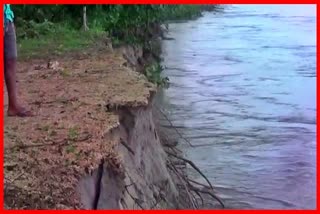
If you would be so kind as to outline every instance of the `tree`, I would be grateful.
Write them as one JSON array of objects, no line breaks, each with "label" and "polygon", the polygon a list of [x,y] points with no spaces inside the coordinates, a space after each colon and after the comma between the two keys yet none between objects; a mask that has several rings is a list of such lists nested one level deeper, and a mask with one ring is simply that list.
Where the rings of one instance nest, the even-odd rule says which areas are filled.
[{"label": "tree", "polygon": [[83,29],[84,31],[88,31],[89,29],[88,25],[87,24],[87,7],[85,6],[83,6]]}]

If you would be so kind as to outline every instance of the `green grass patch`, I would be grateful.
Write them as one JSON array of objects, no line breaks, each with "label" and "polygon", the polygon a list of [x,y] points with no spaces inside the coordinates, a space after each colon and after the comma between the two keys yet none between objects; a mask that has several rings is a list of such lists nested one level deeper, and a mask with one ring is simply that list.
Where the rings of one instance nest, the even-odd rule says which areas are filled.
[{"label": "green grass patch", "polygon": [[69,129],[68,134],[68,139],[71,140],[76,140],[77,139],[79,135],[78,128],[77,127],[73,127]]},{"label": "green grass patch", "polygon": [[58,5],[39,6],[37,5],[19,5],[13,7],[17,18],[15,21],[17,27],[18,49],[20,58],[44,57],[54,55],[62,55],[69,51],[78,51],[89,47],[95,43],[99,37],[108,34],[112,39],[115,46],[124,43],[135,43],[142,44],[146,42],[148,34],[147,32],[150,28],[150,24],[155,23],[165,23],[166,21],[175,20],[190,19],[200,16],[204,6],[202,5],[104,5],[92,5],[88,6],[88,25],[90,30],[85,32],[80,29],[82,25],[82,6]]},{"label": "green grass patch", "polygon": [[163,70],[163,67],[157,62],[158,63],[154,63],[148,66],[145,71],[145,75],[149,81],[159,86],[163,87],[167,87],[169,83],[169,79],[167,77],[163,77],[161,74]]},{"label": "green grass patch", "polygon": [[34,58],[45,57],[55,55],[59,56],[71,51],[83,50],[93,45],[97,40],[105,35],[104,31],[97,29],[92,29],[88,31],[82,31],[70,28],[66,26],[59,25],[55,25],[50,31],[40,32],[35,29],[29,29],[29,33],[28,31],[19,32],[18,26],[17,29],[17,33],[18,53],[20,58]]}]

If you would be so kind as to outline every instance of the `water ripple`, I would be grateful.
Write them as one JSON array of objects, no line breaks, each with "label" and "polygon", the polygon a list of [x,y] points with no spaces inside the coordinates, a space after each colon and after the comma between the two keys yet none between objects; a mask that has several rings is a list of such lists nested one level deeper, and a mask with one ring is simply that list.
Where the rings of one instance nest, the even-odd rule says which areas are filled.
[{"label": "water ripple", "polygon": [[216,187],[217,194],[223,198],[228,209],[314,209],[316,205],[316,184],[315,180],[316,152],[316,33],[315,6],[307,5],[232,5],[217,13],[206,13],[199,19],[191,21],[171,24],[169,36],[174,39],[163,43],[163,51],[164,65],[168,66],[164,72],[170,78],[171,86],[160,99],[167,105],[171,113],[169,116],[176,128],[197,147],[191,148],[182,143],[187,155],[205,172]]}]

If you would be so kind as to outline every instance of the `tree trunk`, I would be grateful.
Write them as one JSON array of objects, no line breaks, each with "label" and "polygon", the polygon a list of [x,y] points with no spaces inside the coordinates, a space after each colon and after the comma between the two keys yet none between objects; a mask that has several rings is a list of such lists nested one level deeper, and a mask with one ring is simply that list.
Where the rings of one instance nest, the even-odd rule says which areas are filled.
[{"label": "tree trunk", "polygon": [[86,6],[83,6],[83,29],[84,31],[88,31],[89,29],[87,23],[87,19]]}]

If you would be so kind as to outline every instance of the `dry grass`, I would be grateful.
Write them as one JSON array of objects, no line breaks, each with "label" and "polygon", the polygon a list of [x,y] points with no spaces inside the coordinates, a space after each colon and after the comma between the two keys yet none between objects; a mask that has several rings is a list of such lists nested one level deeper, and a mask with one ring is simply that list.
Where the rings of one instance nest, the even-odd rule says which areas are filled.
[{"label": "dry grass", "polygon": [[[84,54],[71,54],[55,59],[59,62],[58,66],[48,68],[46,59],[35,59],[18,63],[18,73],[20,98],[32,109],[36,116],[28,118],[21,118],[5,117],[5,151],[4,155],[5,193],[5,199],[6,205],[12,208],[80,208],[75,192],[75,187],[79,178],[97,167],[102,158],[114,157],[113,148],[117,142],[109,142],[105,137],[109,130],[118,125],[118,118],[114,113],[106,111],[106,105],[110,104],[114,106],[121,105],[139,106],[147,104],[150,91],[154,90],[153,86],[146,82],[145,78],[133,72],[122,66],[125,61],[119,51],[109,52],[102,50]],[[5,92],[5,110],[7,106],[7,96]]]}]

